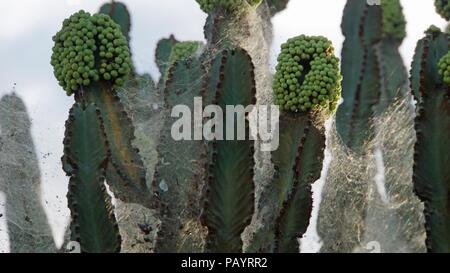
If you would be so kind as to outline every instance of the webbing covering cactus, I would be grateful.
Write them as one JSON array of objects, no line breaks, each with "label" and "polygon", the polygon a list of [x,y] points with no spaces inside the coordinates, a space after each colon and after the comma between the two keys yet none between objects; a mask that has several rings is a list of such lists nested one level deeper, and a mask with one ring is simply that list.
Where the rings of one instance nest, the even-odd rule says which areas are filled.
[{"label": "webbing covering cactus", "polygon": [[[162,223],[156,248],[158,252],[202,252],[204,247],[201,241],[202,237],[198,222],[200,211],[199,195],[201,194],[204,175],[206,152],[202,141],[186,140],[176,141],[171,137],[172,126],[177,119],[170,116],[171,112],[166,112],[159,146],[158,144],[159,161],[155,171],[153,187],[158,200],[156,204],[160,211]],[[194,97],[201,97],[202,79],[204,71],[200,61],[196,59],[177,62],[170,68],[164,90],[165,106],[168,110],[177,105],[185,105],[194,110]],[[187,240],[191,236],[201,236],[196,240]],[[199,228],[195,230],[183,230],[190,227]]]},{"label": "webbing covering cactus", "polygon": [[[343,102],[338,108],[336,116],[336,130],[337,136],[332,138],[332,145],[345,146],[333,148],[335,153],[325,185],[318,223],[320,235],[324,242],[322,252],[350,252],[359,247],[365,230],[368,206],[373,200],[368,197],[373,177],[376,173],[373,153],[380,148],[383,166],[398,170],[396,172],[389,171],[384,177],[386,187],[394,186],[399,176],[407,176],[403,166],[398,162],[392,162],[393,156],[383,156],[390,151],[381,150],[391,140],[382,138],[376,139],[379,130],[384,130],[383,125],[375,122],[387,111],[395,110],[394,104],[404,100],[409,100],[408,89],[408,75],[399,52],[399,47],[405,35],[405,21],[399,1],[395,0],[382,1],[380,5],[368,5],[367,1],[348,0],[344,10],[342,28],[345,38],[342,54],[342,72],[343,76],[342,91]],[[345,167],[339,166],[351,165],[354,170],[349,175]],[[408,189],[401,193],[408,195]],[[411,194],[406,198],[414,198]],[[331,232],[330,226],[335,227]]]},{"label": "webbing covering cactus", "polygon": [[[275,95],[280,99],[280,75],[293,75],[288,72],[297,73],[294,78],[290,77],[282,88],[288,86],[292,103],[298,95],[298,107],[280,107],[288,112],[293,110],[304,114],[294,114],[283,113],[280,122],[280,142],[283,148],[273,153],[273,161],[277,172],[274,179],[275,184],[280,188],[276,191],[280,194],[279,200],[282,209],[278,219],[275,234],[275,251],[282,252],[298,252],[299,247],[297,239],[301,237],[308,227],[312,206],[311,186],[320,176],[324,156],[325,142],[324,123],[320,124],[325,118],[326,112],[333,113],[340,95],[341,87],[341,77],[338,66],[339,61],[334,55],[333,48],[330,41],[323,37],[308,37],[302,36],[289,40],[282,48],[275,77],[274,88]],[[295,70],[295,64],[300,65],[302,74]],[[299,82],[291,81],[297,78]]]},{"label": "webbing covering cactus", "polygon": [[[31,129],[32,124],[25,105],[22,99],[13,93],[13,94],[3,96],[0,100],[0,192],[5,193],[5,213],[2,217],[6,218],[10,252],[15,253],[53,253],[57,251],[45,211],[41,201],[41,176],[39,168],[38,155],[32,138]],[[0,245],[4,242],[0,238]]]},{"label": "webbing covering cactus", "polygon": [[425,211],[427,235],[427,247],[430,252],[448,253],[450,249],[450,213],[449,209],[450,173],[448,166],[450,165],[450,157],[448,152],[450,148],[450,87],[446,80],[445,71],[448,66],[447,55],[450,49],[450,36],[433,27],[426,32],[426,37],[419,41],[412,66],[411,75],[411,87],[417,102],[417,111],[416,124],[417,140],[415,148],[414,182],[416,193],[425,204]]}]

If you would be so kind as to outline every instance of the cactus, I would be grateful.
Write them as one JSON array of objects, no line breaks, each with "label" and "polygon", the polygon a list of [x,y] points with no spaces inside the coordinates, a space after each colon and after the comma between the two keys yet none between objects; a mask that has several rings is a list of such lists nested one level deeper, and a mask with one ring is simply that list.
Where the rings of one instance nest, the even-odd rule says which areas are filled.
[{"label": "cactus", "polygon": [[107,193],[104,183],[107,164],[107,157],[109,152],[107,148],[103,122],[99,112],[94,104],[84,106],[77,102],[71,110],[69,119],[66,126],[64,162],[66,162],[65,170],[70,179],[69,185],[68,202],[72,217],[71,226],[71,239],[80,243],[81,251],[91,253],[120,252],[121,240],[110,197]]},{"label": "cactus", "polygon": [[5,216],[7,220],[7,227],[10,244],[10,252],[15,253],[53,253],[57,251],[44,209],[41,203],[41,186],[39,166],[38,160],[31,134],[31,121],[28,115],[24,102],[14,94],[1,97],[0,104],[0,191],[6,194],[6,207]]},{"label": "cactus", "polygon": [[[312,199],[311,186],[320,176],[325,146],[325,138],[324,123],[325,117],[334,112],[340,93],[340,87],[341,77],[339,73],[338,60],[334,55],[334,51],[330,41],[323,37],[307,37],[303,35],[292,39],[282,45],[282,51],[278,59],[277,72],[275,76],[273,91],[283,112],[280,118],[280,146],[278,150],[272,153],[272,160],[276,170],[270,187],[264,192],[260,202],[261,206],[260,210],[270,212],[263,219],[263,228],[256,232],[247,251],[256,252],[260,251],[291,252],[299,252],[298,238],[302,237],[308,227],[312,208]],[[321,89],[311,89],[310,82],[314,79],[323,83]],[[318,74],[317,71],[326,71]]]},{"label": "cactus", "polygon": [[[235,107],[255,104],[255,83],[253,63],[248,53],[241,49],[225,51],[217,57],[221,59],[220,75],[221,81],[217,84],[216,99],[215,104],[226,110],[224,116],[234,115],[230,125],[234,127],[233,140],[229,140],[230,121],[228,117],[222,125],[222,132],[228,132],[224,140],[215,140],[211,145],[212,149],[209,169],[207,173],[208,178],[203,216],[203,224],[208,227],[208,235],[206,248],[208,252],[232,253],[241,252],[243,245],[241,234],[250,223],[254,209],[254,183],[253,179],[254,173],[254,154],[253,141],[248,139],[250,135],[249,122],[244,120],[247,113],[228,113],[230,105]],[[239,130],[238,123],[245,121],[245,132],[246,140],[239,140],[237,130]]]},{"label": "cactus", "polygon": [[[134,202],[150,207],[150,195],[147,189],[145,170],[137,149],[132,146],[134,138],[134,128],[117,94],[117,89],[123,85],[131,71],[130,55],[126,40],[118,25],[107,15],[97,14],[92,16],[81,10],[65,21],[61,30],[54,37],[55,44],[51,62],[54,67],[56,77],[68,95],[75,93],[75,103],[67,129],[63,161],[64,169],[71,178],[71,187],[68,194],[71,204],[73,237],[81,243],[81,248],[87,252],[108,251],[108,252],[120,250],[120,240],[114,234],[117,230],[108,198],[103,185],[99,185],[105,171],[106,180],[117,197],[126,202]],[[86,162],[86,156],[76,148],[82,148],[84,142],[89,143],[88,134],[92,134],[99,144],[105,142],[105,159],[99,154],[96,162]],[[100,219],[107,219],[102,223],[109,231],[104,241],[99,242],[100,238],[92,238],[93,233],[99,235],[98,230],[85,230],[86,224],[84,217],[89,217],[89,213],[84,216],[85,211],[93,213]],[[90,208],[88,200],[80,199],[79,193],[91,193],[89,197],[101,203],[94,209]],[[75,128],[82,126],[83,122],[89,124],[93,131],[83,132],[87,135],[78,135]],[[77,167],[90,164],[90,172],[84,177],[78,176]],[[97,113],[101,122],[91,116],[94,109]],[[103,142],[101,134],[106,135]]]},{"label": "cactus", "polygon": [[449,199],[450,175],[449,169],[450,159],[448,152],[450,148],[450,86],[447,80],[448,56],[450,48],[450,38],[448,34],[442,33],[437,27],[432,27],[426,32],[426,37],[418,42],[411,72],[411,87],[417,103],[417,116],[415,121],[417,134],[417,140],[415,148],[414,183],[416,193],[425,204],[425,211],[427,235],[427,247],[430,252],[441,252],[448,253],[450,249],[450,238]]},{"label": "cactus", "polygon": [[[158,252],[183,252],[184,247],[188,247],[189,251],[202,252],[201,242],[192,241],[193,245],[185,244],[181,234],[190,220],[198,218],[198,200],[197,196],[201,191],[204,169],[202,158],[203,143],[199,141],[188,140],[184,141],[176,141],[171,137],[172,126],[178,119],[170,116],[170,112],[166,111],[161,134],[162,137],[158,146],[159,160],[155,173],[153,186],[155,193],[158,197],[158,205],[162,219],[162,227],[158,235],[159,239],[156,247]],[[166,110],[178,105],[187,105],[190,109],[194,109],[194,97],[200,97],[202,81],[197,80],[204,74],[200,61],[195,60],[176,62],[169,71],[164,93]],[[187,235],[197,236],[202,230],[186,231]],[[190,202],[195,203],[190,206]]]},{"label": "cactus", "polygon": [[369,5],[365,1],[348,0],[345,8],[342,26],[343,32],[346,38],[342,52],[343,94],[344,101],[337,111],[336,123],[338,132],[345,144],[354,151],[360,149],[365,143],[373,138],[374,133],[371,129],[371,119],[388,106],[397,98],[404,96],[407,92],[407,73],[398,50],[402,40],[405,36],[405,24],[399,0],[381,0],[381,6]]},{"label": "cactus", "polygon": [[[107,172],[107,180],[116,196],[125,201],[133,201],[143,204],[148,204],[148,193],[145,182],[145,171],[137,151],[132,145],[134,137],[134,129],[126,112],[117,95],[117,88],[124,84],[126,78],[130,72],[131,61],[126,41],[118,25],[114,23],[109,16],[98,14],[93,16],[81,10],[66,20],[61,31],[54,37],[55,43],[54,52],[52,56],[52,64],[55,69],[55,75],[64,89],[70,94],[75,91],[75,98],[77,102],[82,103],[86,102],[95,104],[100,110],[101,116],[104,121],[105,131],[110,151]],[[101,45],[95,45],[95,39],[99,40]],[[83,52],[83,57],[75,52]],[[85,48],[90,45],[90,50]],[[86,32],[85,36],[79,36]]]}]

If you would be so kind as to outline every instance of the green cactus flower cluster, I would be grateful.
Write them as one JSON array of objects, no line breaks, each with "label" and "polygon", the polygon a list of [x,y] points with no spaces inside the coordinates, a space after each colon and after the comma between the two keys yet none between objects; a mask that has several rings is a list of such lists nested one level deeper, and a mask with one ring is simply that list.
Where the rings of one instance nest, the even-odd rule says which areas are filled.
[{"label": "green cactus flower cluster", "polygon": [[246,5],[255,6],[259,5],[262,1],[263,0],[196,0],[199,4],[201,8],[204,12],[208,13],[216,9],[217,8],[223,9],[227,11],[232,12],[239,10]]},{"label": "green cactus flower cluster", "polygon": [[83,87],[88,86],[93,82],[101,80],[109,82],[115,87],[119,87],[123,85],[131,69],[131,59],[127,41],[122,32],[119,25],[114,22],[109,16],[102,14],[91,15],[84,11],[80,11],[64,21],[62,29],[53,37],[55,43],[51,60],[55,76],[68,95],[70,95]]},{"label": "green cactus flower cluster", "polygon": [[202,42],[192,41],[187,41],[185,42],[181,42],[176,44],[172,50],[169,60],[169,63],[172,64],[176,62],[176,61],[183,60],[187,59],[194,55],[202,46]]},{"label": "green cactus flower cluster", "polygon": [[441,17],[442,17],[448,21],[450,21],[450,1],[448,0],[436,0],[435,3],[435,5],[437,13],[441,15]]},{"label": "green cactus flower cluster", "polygon": [[406,20],[403,13],[403,9],[399,0],[382,0],[381,5],[383,13],[383,34],[387,36],[402,40],[406,37]]},{"label": "green cactus flower cluster", "polygon": [[445,83],[450,86],[450,53],[449,51],[446,55],[441,58],[438,64],[439,72]]},{"label": "green cactus flower cluster", "polygon": [[278,60],[273,86],[276,102],[280,109],[285,111],[300,112],[306,112],[317,106],[331,111],[335,111],[341,92],[341,83],[342,77],[339,71],[339,59],[334,56],[334,49],[331,42],[324,37],[318,36],[310,37],[303,35],[289,39],[282,47]]}]

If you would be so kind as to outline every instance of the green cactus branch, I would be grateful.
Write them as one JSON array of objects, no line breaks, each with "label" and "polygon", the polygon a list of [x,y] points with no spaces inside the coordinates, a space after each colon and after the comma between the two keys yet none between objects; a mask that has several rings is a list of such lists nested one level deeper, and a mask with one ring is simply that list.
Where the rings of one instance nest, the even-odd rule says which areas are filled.
[{"label": "green cactus branch", "polygon": [[295,115],[283,113],[280,119],[280,146],[279,150],[273,153],[273,161],[275,165],[276,172],[274,182],[280,188],[276,191],[280,194],[279,200],[281,209],[275,229],[275,251],[282,253],[290,252],[295,253],[299,253],[299,248],[298,239],[306,232],[312,212],[312,195],[311,186],[315,181],[319,179],[322,168],[325,146],[325,133],[323,128],[318,128],[314,123],[314,117],[309,115]]},{"label": "green cactus branch", "polygon": [[66,131],[64,155],[64,161],[70,168],[65,171],[70,178],[68,200],[72,218],[71,233],[72,240],[79,242],[82,252],[97,253],[120,252],[121,241],[110,198],[104,185],[106,167],[108,162],[108,151],[101,117],[98,109],[92,103],[86,106],[76,103],[71,110],[68,122],[66,124]]},{"label": "green cactus branch", "polygon": [[[254,176],[253,141],[248,139],[249,135],[249,123],[245,121],[246,140],[237,141],[237,128],[235,124],[245,117],[245,113],[239,115],[234,114],[234,119],[231,125],[228,120],[222,124],[223,132],[227,132],[225,128],[230,125],[235,127],[234,134],[234,140],[216,140],[212,145],[212,158],[208,173],[208,181],[205,206],[203,217],[203,224],[208,227],[207,251],[211,252],[230,253],[242,252],[242,244],[241,234],[250,223],[254,209]],[[217,85],[216,102],[223,110],[228,106],[247,106],[255,103],[255,94],[254,69],[250,56],[242,49],[224,51],[222,56],[218,56],[222,61],[220,72],[222,81]]]},{"label": "green cactus branch", "polygon": [[[166,111],[162,130],[160,143],[158,147],[159,161],[156,168],[153,185],[155,195],[158,199],[156,206],[159,207],[162,223],[156,248],[158,252],[202,252],[204,247],[201,239],[203,232],[197,223],[200,213],[200,200],[199,196],[202,192],[205,169],[206,148],[201,141],[187,140],[176,141],[172,137],[172,126],[178,121],[180,117],[171,117],[171,113]],[[169,70],[165,87],[164,97],[166,109],[171,109],[177,105],[184,105],[189,107],[190,111],[194,112],[194,97],[201,97],[202,84],[205,71],[198,59],[188,59],[190,60],[176,62]],[[191,127],[182,129],[190,133],[194,124],[190,123]],[[200,236],[192,239],[189,236]],[[190,230],[191,226],[195,230]]]},{"label": "green cactus branch", "polygon": [[389,39],[387,40],[383,40],[374,47],[377,60],[379,64],[380,82],[380,96],[379,101],[376,107],[377,114],[382,113],[387,109],[398,99],[408,97],[410,96],[408,87],[409,83],[408,78],[408,74],[399,50],[399,44],[393,40]]},{"label": "green cactus branch", "polygon": [[380,67],[376,57],[375,52],[371,47],[381,39],[381,26],[380,22],[381,14],[381,9],[377,6],[369,6],[365,1],[353,0],[348,0],[344,12],[342,27],[345,38],[346,36],[342,52],[342,73],[343,77],[342,88],[342,95],[344,102],[339,106],[336,117],[337,130],[343,141],[348,147],[358,149],[363,146],[365,142],[373,137],[373,132],[371,132],[370,120],[374,115],[376,105],[379,101],[380,95]]},{"label": "green cactus branch", "polygon": [[134,126],[117,94],[115,90],[103,84],[95,86],[90,86],[84,93],[84,97],[76,96],[77,101],[83,101],[83,99],[90,103],[94,103],[100,110],[101,117],[104,121],[105,131],[110,151],[109,160],[106,176],[112,190],[116,196],[123,201],[142,204],[149,207],[151,196],[146,184],[146,172],[142,160],[139,155],[139,151],[132,144],[135,138],[134,133]]},{"label": "green cactus branch", "polygon": [[55,71],[55,76],[69,95],[75,92],[75,100],[80,103],[94,103],[100,110],[100,115],[104,121],[105,131],[110,151],[106,176],[108,182],[112,187],[113,192],[124,201],[131,201],[150,206],[149,195],[146,185],[144,167],[137,150],[132,145],[134,138],[134,128],[117,94],[117,89],[123,86],[131,71],[131,62],[129,50],[126,40],[118,25],[108,16],[103,14],[96,14],[92,16],[84,11],[80,11],[64,21],[62,29],[54,37],[55,45],[53,49],[52,61]]},{"label": "green cactus branch", "polygon": [[414,182],[416,193],[425,204],[425,211],[427,235],[427,247],[430,252],[448,253],[450,249],[450,211],[449,207],[450,177],[450,172],[448,167],[450,163],[450,157],[448,152],[450,148],[450,85],[446,80],[445,71],[449,64],[446,56],[450,49],[450,36],[432,28],[427,33],[426,37],[419,42],[412,67],[411,76],[412,89],[418,104],[416,122],[417,140],[415,148]]}]

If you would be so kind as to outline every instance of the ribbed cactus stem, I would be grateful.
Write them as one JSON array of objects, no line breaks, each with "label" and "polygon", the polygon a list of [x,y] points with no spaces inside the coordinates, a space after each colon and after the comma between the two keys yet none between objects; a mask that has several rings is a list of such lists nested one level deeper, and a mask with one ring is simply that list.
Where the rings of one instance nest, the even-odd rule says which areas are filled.
[{"label": "ribbed cactus stem", "polygon": [[56,77],[68,94],[75,93],[75,100],[83,105],[87,103],[94,103],[100,110],[101,117],[104,121],[104,126],[110,152],[106,174],[108,183],[112,186],[112,190],[122,201],[131,201],[149,206],[150,195],[146,185],[145,176],[145,170],[137,149],[133,147],[132,143],[135,137],[132,123],[117,94],[119,88],[124,85],[130,74],[132,65],[127,41],[120,28],[108,15],[100,14],[91,15],[81,10],[64,21],[62,29],[54,36],[55,43],[51,62],[54,68]]},{"label": "ribbed cactus stem", "polygon": [[417,116],[415,122],[417,138],[414,161],[414,182],[416,193],[425,205],[425,211],[427,235],[426,241],[429,252],[440,253],[448,253],[450,249],[450,213],[449,209],[450,175],[449,167],[450,157],[448,152],[450,148],[450,86],[448,80],[448,68],[450,64],[448,54],[450,47],[450,36],[433,26],[427,32],[426,37],[418,42],[411,72],[411,85],[417,104]]},{"label": "ribbed cactus stem", "polygon": [[[201,93],[203,81],[199,80],[206,74],[198,58],[176,62],[168,71],[164,94],[165,102],[164,121],[161,133],[161,138],[158,148],[159,159],[157,164],[153,182],[153,188],[155,199],[155,206],[159,211],[162,225],[159,231],[156,246],[156,252],[202,252],[204,248],[204,241],[205,233],[199,221],[201,206],[201,197],[204,181],[206,158],[206,148],[202,142],[188,139],[182,140],[175,140],[172,136],[172,127],[178,121],[180,117],[171,117],[171,110],[178,105],[188,106],[191,112],[194,113],[194,97],[202,97]],[[193,117],[189,120],[193,129]]]},{"label": "ribbed cactus stem", "polygon": [[110,197],[107,192],[104,184],[109,152],[102,118],[99,111],[94,104],[83,105],[77,102],[71,110],[69,118],[66,124],[66,131],[64,143],[64,165],[66,173],[70,177],[68,197],[68,204],[71,211],[71,239],[79,243],[82,252],[95,253],[106,253],[119,252],[121,247],[121,240]]},{"label": "ribbed cactus stem", "polygon": [[[308,37],[303,35],[288,40],[282,47],[282,51],[278,59],[277,72],[274,78],[273,90],[276,101],[282,111],[279,123],[280,148],[272,153],[272,161],[275,166],[275,173],[270,184],[266,186],[259,201],[258,208],[258,216],[261,227],[256,229],[247,248],[247,252],[299,252],[299,245],[298,240],[306,231],[311,217],[312,205],[312,197],[311,186],[320,176],[324,156],[325,142],[325,135],[324,122],[327,116],[334,112],[341,90],[341,78],[338,65],[339,61],[334,55],[332,43],[323,37]],[[311,85],[312,78],[318,81],[318,85]]]},{"label": "ribbed cactus stem", "polygon": [[[246,112],[235,113],[229,106],[245,108],[256,103],[254,68],[251,58],[245,50],[239,49],[228,50],[217,56],[220,61],[219,75],[220,80],[216,87],[215,103],[223,110],[224,120],[219,125],[224,134],[224,138],[213,140],[209,146],[209,167],[207,171],[207,184],[205,198],[205,204],[202,216],[202,222],[208,229],[206,251],[216,253],[235,253],[243,251],[242,232],[250,224],[254,211],[255,200],[254,169],[254,142],[250,137],[250,124],[245,118],[250,113]],[[232,125],[234,133],[230,139],[229,132]],[[244,133],[244,139],[240,139],[240,133]],[[239,129],[245,131],[239,133]]]}]

